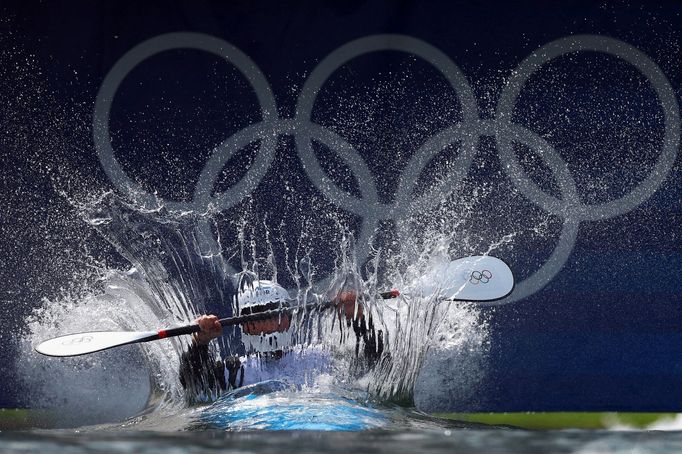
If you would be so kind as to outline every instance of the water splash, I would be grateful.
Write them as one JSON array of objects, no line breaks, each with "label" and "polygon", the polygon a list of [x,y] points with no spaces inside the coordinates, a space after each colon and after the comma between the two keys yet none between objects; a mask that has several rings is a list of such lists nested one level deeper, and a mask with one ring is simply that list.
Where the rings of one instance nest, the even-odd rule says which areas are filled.
[{"label": "water splash", "polygon": [[[40,357],[29,351],[31,344],[59,334],[97,329],[126,330],[150,330],[165,326],[188,323],[201,313],[212,312],[228,315],[235,311],[227,258],[222,254],[202,255],[196,228],[197,214],[169,212],[162,204],[153,209],[136,207],[109,193],[78,206],[83,217],[133,265],[127,272],[102,268],[89,294],[48,301],[29,320],[24,354],[19,364],[39,407],[57,408],[72,417],[67,424],[93,423],[117,420],[144,412],[139,424],[158,424],[153,422],[187,410],[177,375],[179,357],[188,340],[179,339],[121,348],[84,357],[58,360]],[[250,223],[248,212],[237,222],[239,243],[238,266],[260,277],[289,283],[299,304],[336,294],[342,286],[353,285],[367,318],[384,340],[384,349],[376,364],[367,360],[358,346],[362,343],[336,311],[303,312],[296,320],[296,335],[301,348],[319,348],[329,353],[334,365],[331,380],[319,379],[315,392],[344,389],[354,397],[365,395],[379,402],[412,402],[417,383],[417,404],[429,406],[429,402],[418,397],[425,386],[444,385],[451,391],[453,383],[436,383],[442,367],[458,367],[469,371],[457,386],[465,393],[482,373],[482,360],[487,332],[474,305],[404,297],[389,304],[377,297],[380,290],[406,287],[430,267],[448,258],[452,238],[430,232],[429,247],[408,248],[402,257],[386,260],[378,248],[363,267],[358,266],[352,233],[341,222],[337,225],[340,240],[330,277],[319,276],[321,267],[311,259],[314,253],[305,243],[305,232],[297,245],[289,245],[272,232],[267,223]],[[219,343],[219,351],[243,353],[238,329],[228,330]],[[284,249],[283,259],[278,260],[277,249]],[[410,258],[408,254],[417,250],[421,253]]]}]

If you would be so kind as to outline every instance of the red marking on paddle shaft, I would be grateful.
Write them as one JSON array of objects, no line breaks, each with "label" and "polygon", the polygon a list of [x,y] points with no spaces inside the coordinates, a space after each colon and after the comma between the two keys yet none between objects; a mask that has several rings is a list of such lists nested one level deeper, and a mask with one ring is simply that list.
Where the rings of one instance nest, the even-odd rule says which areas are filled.
[{"label": "red marking on paddle shaft", "polygon": [[159,339],[163,339],[167,337],[167,331],[165,330],[159,330],[157,334],[158,334],[159,338]]}]

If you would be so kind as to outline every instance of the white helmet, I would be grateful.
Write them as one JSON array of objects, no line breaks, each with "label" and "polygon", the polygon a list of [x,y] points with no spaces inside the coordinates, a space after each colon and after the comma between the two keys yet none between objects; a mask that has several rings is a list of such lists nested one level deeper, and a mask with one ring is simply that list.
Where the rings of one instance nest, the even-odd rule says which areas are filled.
[{"label": "white helmet", "polygon": [[[238,302],[241,315],[289,307],[289,302],[290,298],[288,292],[281,286],[273,282],[266,280],[255,280],[244,285],[240,285],[241,288],[238,294]],[[281,350],[291,345],[291,329],[289,328],[283,331],[266,334],[247,334],[242,327],[242,339],[247,353],[260,352],[271,352]]]}]

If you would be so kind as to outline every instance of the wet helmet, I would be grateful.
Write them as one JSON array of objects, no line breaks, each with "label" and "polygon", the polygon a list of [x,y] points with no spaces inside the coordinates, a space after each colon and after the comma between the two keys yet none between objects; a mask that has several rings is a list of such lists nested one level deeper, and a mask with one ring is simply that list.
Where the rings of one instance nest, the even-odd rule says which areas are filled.
[{"label": "wet helmet", "polygon": [[[238,294],[239,315],[245,315],[290,307],[290,298],[288,293],[282,286],[267,280],[254,280],[245,285],[240,285],[240,290]],[[247,353],[280,351],[291,345],[290,314],[282,314],[273,316],[272,322],[266,324],[275,329],[271,332],[256,332],[253,327],[265,325],[263,323],[247,323],[242,326],[242,339]]]}]

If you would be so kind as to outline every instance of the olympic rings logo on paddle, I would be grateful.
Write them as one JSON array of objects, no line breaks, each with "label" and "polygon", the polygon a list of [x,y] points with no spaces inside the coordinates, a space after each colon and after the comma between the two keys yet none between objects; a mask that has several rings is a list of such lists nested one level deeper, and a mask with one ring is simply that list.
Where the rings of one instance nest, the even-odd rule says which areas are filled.
[{"label": "olympic rings logo on paddle", "polygon": [[483,270],[481,271],[472,271],[470,275],[469,282],[477,286],[479,283],[486,284],[492,279],[493,275],[489,270]]},{"label": "olympic rings logo on paddle", "polygon": [[[676,95],[667,78],[656,64],[640,50],[620,40],[596,35],[580,35],[565,37],[541,46],[514,69],[501,93],[493,119],[481,119],[473,90],[460,69],[448,56],[430,44],[410,36],[387,34],[368,36],[345,44],[324,58],[305,81],[298,98],[294,118],[281,118],[270,85],[256,64],[240,50],[222,39],[200,33],[169,33],[152,38],[136,46],[119,59],[105,77],[97,96],[93,119],[93,136],[100,162],[114,185],[128,196],[146,205],[155,206],[158,199],[128,177],[114,155],[109,129],[109,116],[113,100],[121,83],[136,66],[153,55],[172,49],[194,49],[211,53],[233,64],[250,82],[261,108],[262,120],[234,134],[217,146],[202,171],[191,202],[164,201],[169,209],[205,211],[209,204],[220,210],[227,210],[243,200],[258,186],[273,162],[279,135],[295,136],[296,148],[306,174],[326,199],[363,219],[357,244],[369,244],[380,222],[385,220],[400,221],[411,215],[433,208],[443,198],[457,193],[475,157],[479,136],[496,137],[501,168],[525,197],[548,213],[564,220],[558,243],[550,257],[536,272],[517,285],[513,294],[495,304],[514,302],[531,295],[546,285],[563,267],[574,248],[580,223],[612,218],[635,209],[657,190],[670,172],[676,159],[680,140],[680,119]],[[628,194],[606,203],[589,205],[581,202],[574,179],[560,155],[542,136],[511,120],[516,100],[528,79],[545,64],[558,57],[583,51],[600,52],[624,60],[644,75],[654,89],[664,116],[663,144],[659,158],[646,178]],[[380,202],[375,180],[366,163],[350,143],[333,131],[312,121],[311,114],[317,95],[329,77],[346,63],[364,54],[383,51],[401,51],[423,59],[439,70],[459,97],[463,121],[445,128],[430,138],[416,151],[400,177],[394,205]],[[325,174],[312,149],[313,140],[323,143],[335,152],[354,173],[360,185],[361,197],[356,197],[339,187]],[[412,198],[413,190],[422,170],[442,149],[461,141],[461,147],[449,174],[427,194]],[[513,143],[525,145],[535,151],[553,173],[561,194],[560,198],[547,194],[525,174],[512,147]],[[239,149],[259,141],[259,152],[243,179],[223,193],[211,194],[223,167]],[[217,250],[218,245],[207,221],[201,221],[198,232],[208,249]],[[359,260],[367,258],[362,251]]]}]

